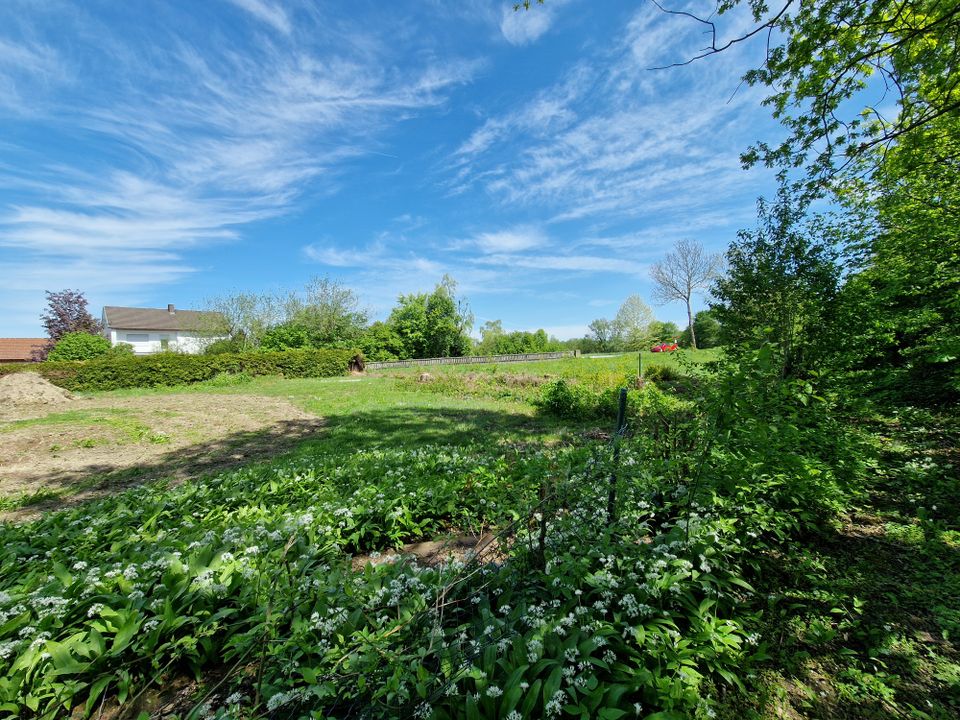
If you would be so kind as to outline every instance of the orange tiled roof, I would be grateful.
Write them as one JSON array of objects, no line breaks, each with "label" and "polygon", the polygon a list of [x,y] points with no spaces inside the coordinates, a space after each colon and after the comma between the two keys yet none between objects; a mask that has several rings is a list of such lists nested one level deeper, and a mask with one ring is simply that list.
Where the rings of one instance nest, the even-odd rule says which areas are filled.
[{"label": "orange tiled roof", "polygon": [[48,338],[0,338],[0,362],[28,361],[33,359],[32,356],[33,351],[42,347],[48,342]]}]

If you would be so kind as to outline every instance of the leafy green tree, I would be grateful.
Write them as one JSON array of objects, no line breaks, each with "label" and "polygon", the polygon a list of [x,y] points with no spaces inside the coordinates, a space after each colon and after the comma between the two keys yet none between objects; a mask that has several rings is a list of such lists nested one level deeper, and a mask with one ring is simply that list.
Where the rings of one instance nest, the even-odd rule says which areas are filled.
[{"label": "leafy green tree", "polygon": [[885,154],[870,184],[850,187],[845,197],[852,208],[852,216],[864,218],[865,229],[859,242],[852,245],[855,270],[842,288],[839,324],[846,329],[840,360],[842,366],[861,374],[858,379],[899,399],[922,399],[926,402],[948,402],[960,393],[960,192],[960,116],[943,117],[922,132],[914,132]]},{"label": "leafy green tree", "polygon": [[589,333],[586,337],[593,343],[596,350],[600,352],[607,352],[611,350],[616,340],[616,329],[613,322],[605,318],[599,318],[594,320],[588,325]]},{"label": "leafy green tree", "polygon": [[362,334],[368,319],[367,312],[361,308],[359,298],[355,292],[341,283],[328,277],[315,277],[307,285],[302,295],[293,294],[288,297],[285,304],[285,313],[291,327],[300,327],[307,333],[309,345],[315,347],[347,346]]},{"label": "leafy green tree", "polygon": [[758,203],[759,222],[757,229],[740,231],[726,254],[728,269],[726,274],[715,281],[711,291],[715,301],[711,306],[712,313],[720,324],[720,341],[734,356],[772,342],[778,348],[781,373],[785,376],[799,376],[809,371],[828,354],[832,341],[830,328],[839,284],[840,270],[835,249],[836,238],[817,236],[831,226],[815,219],[805,227],[801,225],[802,210],[787,188],[782,187],[776,202],[772,205],[761,199]]},{"label": "leafy green tree", "polygon": [[680,338],[681,332],[677,324],[671,321],[658,321],[654,320],[649,327],[649,331],[648,342],[671,342]]},{"label": "leafy green tree", "polygon": [[102,335],[96,335],[85,332],[71,332],[61,336],[46,358],[51,361],[79,361],[92,359],[106,355],[111,352],[111,342]]},{"label": "leafy green tree", "polygon": [[292,321],[276,325],[265,332],[260,341],[260,349],[267,351],[278,351],[323,346],[316,342],[311,332],[305,325],[295,321]]},{"label": "leafy green tree", "polygon": [[[712,311],[708,310],[704,310],[696,313],[693,321],[694,331],[696,335],[698,347],[703,349],[715,347],[719,344],[720,326]],[[681,343],[685,346],[689,346],[691,342],[691,336],[690,329],[688,328],[681,333],[680,338]]]},{"label": "leafy green tree", "polygon": [[502,337],[506,335],[502,325],[502,321],[500,319],[487,321],[480,327],[480,340],[475,347],[476,354],[481,355],[497,354],[498,343]]},{"label": "leafy green tree", "polygon": [[390,361],[408,357],[405,352],[403,340],[389,323],[378,321],[370,325],[359,338],[358,343],[359,348],[368,360],[377,361]]},{"label": "leafy green tree", "polygon": [[632,351],[638,351],[647,345],[650,338],[650,326],[654,321],[653,311],[643,300],[639,295],[634,294],[628,297],[621,305],[613,321],[615,335],[617,339],[616,344],[621,349]]},{"label": "leafy green tree", "polygon": [[427,315],[426,308],[428,295],[424,293],[400,294],[396,304],[386,322],[393,334],[399,339],[402,348],[401,359],[424,357],[427,357]]},{"label": "leafy green tree", "polygon": [[431,293],[401,295],[387,322],[393,332],[401,340],[404,358],[458,356],[468,354],[471,346],[469,332],[473,319],[465,302],[456,296],[456,282],[448,276],[444,277]]},{"label": "leafy green tree", "polygon": [[[702,53],[677,64],[688,64],[755,37],[767,42],[763,62],[743,76],[747,84],[770,88],[765,102],[788,131],[779,144],[756,143],[742,158],[746,164],[762,163],[786,169],[807,166],[807,190],[817,194],[824,182],[845,174],[876,149],[886,150],[960,109],[960,97],[958,39],[960,35],[960,6],[941,0],[832,0],[828,2],[800,2],[780,0],[772,6],[765,0],[722,0],[717,7],[718,18],[699,18],[686,11],[666,11],[701,24],[707,30],[708,46]],[[739,36],[720,43],[718,28],[724,14],[741,4],[750,7],[755,25]],[[868,94],[863,90],[878,79],[887,92]],[[895,102],[895,111],[886,109]]]}]

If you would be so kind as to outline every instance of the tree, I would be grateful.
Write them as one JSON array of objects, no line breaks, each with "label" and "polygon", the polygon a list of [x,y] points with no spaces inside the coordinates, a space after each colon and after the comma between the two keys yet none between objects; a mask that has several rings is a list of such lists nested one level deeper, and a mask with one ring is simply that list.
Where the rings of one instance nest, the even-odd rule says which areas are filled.
[{"label": "tree", "polygon": [[37,353],[36,359],[41,360],[45,359],[58,340],[69,333],[77,332],[91,334],[100,334],[103,330],[102,324],[91,315],[88,310],[88,302],[82,291],[67,289],[57,292],[46,291],[47,309],[41,316],[42,323],[46,330],[50,342]]},{"label": "tree", "polygon": [[405,354],[403,340],[388,323],[377,321],[370,325],[364,332],[358,340],[359,347],[367,359],[374,361],[390,361],[409,357]]},{"label": "tree", "polygon": [[431,294],[418,293],[399,296],[397,305],[392,311],[386,323],[402,342],[404,358],[416,358],[466,355],[470,350],[469,330],[474,321],[465,301],[455,296],[456,282],[448,276],[444,277]]},{"label": "tree", "polygon": [[[714,314],[711,310],[703,310],[697,312],[694,317],[693,326],[697,339],[698,347],[702,349],[714,347],[719,344],[720,326]],[[689,346],[691,342],[691,332],[689,327],[680,334],[682,344]]]},{"label": "tree", "polygon": [[475,349],[477,354],[481,355],[498,354],[498,343],[506,334],[503,328],[501,319],[494,320],[487,321],[480,327],[480,340]]},{"label": "tree", "polygon": [[802,204],[783,185],[775,203],[771,204],[761,199],[758,203],[758,227],[753,230],[742,230],[727,252],[728,272],[714,282],[711,292],[715,300],[710,309],[721,326],[720,338],[728,353],[735,355],[770,342],[776,346],[780,359],[781,375],[791,377],[801,376],[815,368],[830,351],[832,345],[831,328],[840,275],[835,238],[830,231],[832,225],[824,219],[814,218],[804,226]]},{"label": "tree", "polygon": [[649,332],[649,340],[656,342],[671,342],[679,338],[681,334],[678,326],[673,321],[655,321],[650,323]]},{"label": "tree", "polygon": [[598,318],[591,322],[588,326],[590,334],[586,337],[596,343],[596,347],[599,352],[605,352],[610,350],[613,341],[616,335],[615,330],[614,323],[607,319],[603,318]]},{"label": "tree", "polygon": [[[874,150],[886,151],[940,119],[955,114],[960,107],[958,39],[960,35],[960,4],[938,0],[834,0],[830,2],[801,2],[780,0],[771,8],[766,0],[722,0],[717,8],[720,16],[741,4],[750,7],[756,25],[738,37],[718,45],[716,20],[702,19],[683,11],[666,11],[703,24],[711,42],[702,54],[677,64],[687,64],[759,35],[768,44],[763,63],[743,75],[745,83],[771,88],[765,102],[788,131],[786,138],[776,146],[758,143],[742,156],[745,164],[762,163],[787,169],[807,165],[807,191],[817,194],[829,180],[855,168],[863,158],[879,159]],[[887,91],[870,98],[862,92],[872,78],[879,79]]]},{"label": "tree", "polygon": [[650,326],[654,319],[652,310],[639,295],[634,294],[628,297],[621,305],[613,321],[614,331],[619,345],[627,350],[638,351],[648,343]]},{"label": "tree", "polygon": [[236,342],[242,352],[258,348],[265,333],[272,327],[285,319],[287,299],[275,294],[244,292],[237,292],[230,295],[220,296],[206,301],[207,309],[212,312],[205,315],[209,327],[198,328],[212,337],[225,335]]},{"label": "tree", "polygon": [[339,282],[325,276],[312,278],[304,290],[302,300],[299,295],[291,294],[286,302],[285,313],[289,322],[304,329],[308,333],[310,346],[318,347],[331,346],[337,344],[348,344],[362,333],[368,318],[367,312],[360,307],[360,302],[356,293]]},{"label": "tree", "polygon": [[871,183],[851,187],[844,197],[851,211],[845,220],[856,219],[863,228],[847,247],[853,269],[840,292],[838,322],[845,330],[844,341],[838,353],[839,366],[854,373],[857,386],[877,389],[891,398],[945,404],[960,394],[960,242],[960,123],[960,116],[943,117],[921,133],[913,133],[888,152]]},{"label": "tree", "polygon": [[286,322],[274,326],[267,330],[261,338],[259,346],[261,350],[270,351],[281,351],[313,347],[318,347],[312,341],[311,333],[307,327],[295,322]]},{"label": "tree", "polygon": [[47,355],[47,361],[80,361],[93,359],[111,353],[111,341],[102,335],[96,335],[80,331],[67,333],[61,337]]},{"label": "tree", "polygon": [[468,354],[470,349],[469,330],[473,322],[473,317],[463,299],[456,296],[456,283],[450,275],[445,275],[427,300],[426,307],[427,333],[426,348],[429,357],[460,356]]},{"label": "tree", "polygon": [[688,320],[688,325],[691,329],[691,347],[696,350],[697,346],[691,304],[694,293],[706,289],[721,267],[721,257],[717,254],[707,254],[701,244],[689,239],[681,239],[675,244],[673,252],[667,254],[664,260],[653,265],[650,274],[655,284],[654,290],[655,298],[661,303],[676,301],[684,301]]}]

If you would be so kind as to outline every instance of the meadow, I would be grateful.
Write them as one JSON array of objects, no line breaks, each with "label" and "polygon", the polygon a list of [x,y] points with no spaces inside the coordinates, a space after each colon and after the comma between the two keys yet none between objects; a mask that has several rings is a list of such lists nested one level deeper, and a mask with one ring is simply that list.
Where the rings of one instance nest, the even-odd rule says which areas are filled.
[{"label": "meadow", "polygon": [[[145,449],[156,429],[134,408],[170,398],[206,400],[228,417],[236,397],[281,402],[314,419],[308,429],[285,425],[218,438],[169,437],[173,448],[151,460],[157,474],[121,468],[7,500],[8,507],[32,513],[0,527],[0,711],[15,717],[220,717],[621,718],[954,717],[960,705],[958,509],[955,488],[957,422],[918,411],[854,418],[821,387],[771,377],[761,356],[718,371],[716,352],[691,356],[644,356],[648,380],[637,382],[637,355],[497,366],[414,369],[321,379],[227,376],[190,386],[89,394],[83,412],[44,414],[4,423],[0,433],[72,427],[93,439]],[[628,387],[628,432],[618,437],[609,415],[619,387]],[[410,551],[416,542],[449,539],[450,550],[425,559]],[[185,457],[198,469],[169,475],[161,469]],[[464,551],[453,539],[488,538]],[[243,443],[267,432],[269,447]]]}]

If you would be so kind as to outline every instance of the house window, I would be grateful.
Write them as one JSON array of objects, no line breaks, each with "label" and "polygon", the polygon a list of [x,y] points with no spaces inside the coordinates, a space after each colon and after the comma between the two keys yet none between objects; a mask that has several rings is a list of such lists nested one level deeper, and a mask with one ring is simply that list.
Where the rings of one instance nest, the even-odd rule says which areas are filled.
[{"label": "house window", "polygon": [[126,333],[126,342],[145,342],[149,340],[149,335],[145,333]]}]

